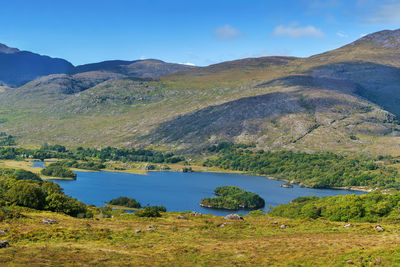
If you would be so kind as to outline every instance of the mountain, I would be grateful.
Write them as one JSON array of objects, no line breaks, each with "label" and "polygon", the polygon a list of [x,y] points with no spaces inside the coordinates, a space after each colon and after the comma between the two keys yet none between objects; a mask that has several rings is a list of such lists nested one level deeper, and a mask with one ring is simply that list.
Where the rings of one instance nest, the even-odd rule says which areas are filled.
[{"label": "mountain", "polygon": [[127,61],[118,60],[108,61],[97,63],[89,64],[77,66],[74,70],[73,73],[79,73],[91,71],[104,71],[116,73],[121,74],[128,76],[138,77],[143,78],[153,78],[181,71],[195,68],[196,67],[181,64],[167,63],[160,60],[150,59],[145,60]]},{"label": "mountain", "polygon": [[23,84],[39,77],[51,74],[66,73],[73,69],[73,65],[66,60],[44,56],[26,51],[21,51],[15,48],[11,48],[3,44],[0,44],[0,81],[10,86],[15,87],[23,85]]},{"label": "mountain", "polygon": [[[340,48],[306,58],[282,57],[251,58],[226,62],[199,68],[190,68],[153,79],[147,79],[149,66],[162,66],[167,63],[151,60],[129,62],[125,61],[112,61],[76,67],[82,73],[67,75],[54,75],[43,77],[18,88],[4,89],[0,96],[0,129],[16,136],[21,144],[40,145],[44,142],[59,143],[74,146],[149,146],[197,153],[209,145],[224,141],[253,143],[260,149],[287,149],[311,151],[342,151],[381,154],[398,154],[400,127],[396,121],[400,113],[400,71],[399,30],[373,33]],[[96,74],[98,78],[86,80]]]},{"label": "mountain", "polygon": [[181,71],[195,68],[196,67],[181,64],[167,63],[160,60],[151,59],[145,60],[127,61],[119,60],[107,61],[96,63],[77,66],[75,67],[69,62],[63,59],[53,58],[36,54],[28,51],[21,51],[16,48],[12,48],[0,43],[0,84],[4,84],[10,87],[19,87],[35,79],[54,74],[67,74],[72,75],[87,72],[86,77],[90,76],[91,73],[96,75],[100,72],[114,73],[115,74],[143,78],[153,78]]}]

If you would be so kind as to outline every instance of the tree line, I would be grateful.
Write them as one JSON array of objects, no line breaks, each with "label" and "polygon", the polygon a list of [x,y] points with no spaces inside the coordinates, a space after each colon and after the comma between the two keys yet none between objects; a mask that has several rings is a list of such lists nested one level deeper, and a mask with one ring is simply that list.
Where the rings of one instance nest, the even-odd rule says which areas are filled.
[{"label": "tree line", "polygon": [[269,175],[276,178],[289,180],[293,180],[306,186],[317,188],[348,187],[360,186],[386,188],[391,188],[400,189],[400,175],[395,168],[386,167],[377,163],[378,159],[357,156],[347,157],[328,152],[311,154],[302,152],[284,151],[265,151],[261,150],[255,151],[251,150],[249,146],[237,145],[230,143],[222,143],[217,146],[209,147],[210,152],[215,153],[217,157],[211,158],[205,161],[202,165],[210,167],[214,166],[225,169],[238,170],[263,175]]}]

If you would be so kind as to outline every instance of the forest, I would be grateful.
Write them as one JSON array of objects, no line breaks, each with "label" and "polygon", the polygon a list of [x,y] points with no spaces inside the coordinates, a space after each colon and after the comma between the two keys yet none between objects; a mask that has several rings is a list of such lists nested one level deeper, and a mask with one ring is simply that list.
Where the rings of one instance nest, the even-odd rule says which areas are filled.
[{"label": "forest", "polygon": [[328,152],[311,154],[303,152],[283,151],[265,151],[261,150],[255,151],[252,146],[241,145],[237,145],[230,143],[222,143],[217,146],[210,147],[208,151],[216,155],[203,162],[203,166],[243,171],[255,174],[266,175],[280,179],[293,181],[301,185],[317,188],[354,187],[360,186],[367,187],[389,188],[400,189],[400,175],[396,169],[384,166],[378,162],[384,158],[382,156],[376,159],[367,157],[355,156],[344,156]]},{"label": "forest", "polygon": [[[118,148],[108,147],[100,149],[79,147],[74,150],[68,150],[65,146],[44,144],[40,149],[29,149],[17,147],[4,146],[0,144],[0,159],[19,160],[30,158],[40,159],[41,160],[55,158],[60,159],[81,160],[88,161],[93,160],[102,161],[106,161],[137,162],[166,163],[176,163],[185,160],[184,157],[175,155],[170,152],[163,152],[147,149],[123,148]],[[91,168],[95,166],[86,166],[86,168]]]}]

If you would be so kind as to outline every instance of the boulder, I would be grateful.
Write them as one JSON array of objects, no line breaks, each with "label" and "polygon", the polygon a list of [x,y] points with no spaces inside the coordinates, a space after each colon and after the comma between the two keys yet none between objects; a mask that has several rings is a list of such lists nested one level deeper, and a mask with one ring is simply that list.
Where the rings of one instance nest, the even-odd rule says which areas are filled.
[{"label": "boulder", "polygon": [[142,230],[138,229],[133,232],[136,234],[137,234],[141,232],[141,231]]},{"label": "boulder", "polygon": [[290,226],[286,225],[285,226],[284,224],[280,226],[280,229],[283,229],[290,228]]},{"label": "boulder", "polygon": [[223,223],[218,226],[220,228],[225,227],[226,223]]},{"label": "boulder", "polygon": [[343,227],[346,228],[352,227],[353,225],[349,223],[349,224],[344,225]]},{"label": "boulder", "polygon": [[194,211],[192,211],[191,214],[193,216],[201,216],[202,214],[198,212]]},{"label": "boulder", "polygon": [[4,240],[1,240],[0,243],[0,248],[5,248],[9,246],[9,245],[8,241]]},{"label": "boulder", "polygon": [[0,230],[0,235],[5,235],[7,231],[5,230]]},{"label": "boulder", "polygon": [[178,215],[177,218],[178,219],[188,220],[188,218],[187,217],[182,215]]},{"label": "boulder", "polygon": [[226,216],[225,215],[224,219],[229,220],[243,220],[243,217],[239,216],[241,215],[235,214],[230,214]]},{"label": "boulder", "polygon": [[45,224],[57,224],[59,223],[55,220],[49,219],[42,219],[42,223]]},{"label": "boulder", "polygon": [[374,227],[374,230],[381,231],[385,231],[385,230],[382,226],[378,225]]},{"label": "boulder", "polygon": [[146,230],[147,231],[153,231],[157,229],[157,228],[158,227],[154,226],[151,225],[147,227]]}]

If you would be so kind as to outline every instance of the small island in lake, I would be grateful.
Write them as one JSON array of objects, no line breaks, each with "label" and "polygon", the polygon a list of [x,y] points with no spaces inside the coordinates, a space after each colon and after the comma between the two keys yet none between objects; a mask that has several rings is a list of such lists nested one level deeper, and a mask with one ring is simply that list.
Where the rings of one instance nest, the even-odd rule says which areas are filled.
[{"label": "small island in lake", "polygon": [[51,164],[47,167],[41,170],[41,174],[48,176],[53,177],[63,178],[76,180],[77,175],[67,168],[53,163],[54,164]]},{"label": "small island in lake", "polygon": [[205,198],[200,202],[200,206],[208,208],[225,209],[233,210],[244,209],[257,209],[261,208],[265,206],[265,201],[257,194],[247,191],[235,186],[222,186],[224,187],[219,187],[214,190],[214,194],[218,197]]}]

